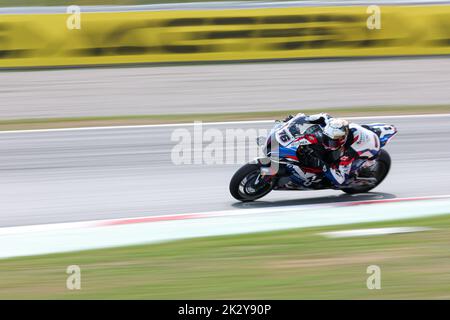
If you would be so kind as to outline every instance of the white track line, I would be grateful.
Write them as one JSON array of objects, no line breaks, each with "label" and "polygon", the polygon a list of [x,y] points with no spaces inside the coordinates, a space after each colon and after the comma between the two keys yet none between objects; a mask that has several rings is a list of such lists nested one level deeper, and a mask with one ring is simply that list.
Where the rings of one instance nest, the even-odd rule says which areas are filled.
[{"label": "white track line", "polygon": [[65,224],[30,227],[17,227],[0,229],[0,255],[0,259],[5,258],[95,249],[154,243],[192,238],[238,234],[312,227],[348,225],[353,224],[429,217],[449,214],[450,198],[424,201],[409,201],[401,203],[383,202],[377,204],[371,203],[354,206],[344,206],[307,208],[303,206],[283,207],[276,207],[260,209],[248,209],[231,210],[232,215],[204,216],[174,220],[156,221],[129,223],[104,225],[90,222],[85,223]]},{"label": "white track line", "polygon": [[[314,0],[292,1],[232,1],[228,2],[210,0],[212,1],[200,2],[174,3],[148,4],[140,5],[97,5],[81,6],[83,12],[87,13],[94,12],[100,12],[104,13],[115,12],[134,12],[151,11],[174,10],[213,10],[236,9],[275,8],[305,7],[318,6],[322,7],[327,6],[367,6],[374,3],[366,0],[342,0],[328,1]],[[0,8],[0,14],[66,14],[67,8],[63,6],[34,6],[32,7],[12,7]],[[377,0],[376,5],[437,5],[448,4],[449,0]]]},{"label": "white track line", "polygon": [[[189,127],[194,126],[197,122],[190,122],[188,123],[162,124],[136,125],[110,126],[88,127],[62,128],[48,129],[13,130],[5,131],[0,131],[0,134],[31,133],[48,132],[82,131],[97,130],[129,129],[151,128],[172,127]],[[445,114],[427,114],[419,115],[421,114],[405,115],[382,115],[366,116],[348,117],[344,117],[345,119],[352,120],[388,119],[403,119],[426,118],[435,118],[450,117],[450,113]],[[225,125],[268,124],[272,123],[276,120],[253,120],[251,121],[207,122],[201,122],[202,125],[215,126]]]},{"label": "white track line", "polygon": [[352,205],[356,205],[360,203],[374,203],[372,204],[391,202],[414,201],[441,199],[445,199],[450,198],[450,194],[445,195],[436,195],[416,197],[409,197],[385,199],[364,200],[354,201],[348,201],[302,205],[286,206],[273,206],[258,208],[253,208],[229,210],[212,211],[176,214],[164,215],[144,216],[110,219],[90,221],[96,224],[101,224],[106,222],[110,222],[126,220],[136,220],[148,218],[154,218],[173,217],[189,215],[200,215],[204,217],[230,216],[235,215],[244,215],[249,214],[270,212],[274,210],[295,211],[301,208],[301,209],[337,207]]},{"label": "white track line", "polygon": [[328,232],[320,233],[318,234],[330,238],[338,238],[357,237],[361,237],[381,235],[399,234],[404,233],[409,233],[427,231],[434,229],[427,227],[392,227],[388,228],[377,228],[363,229],[345,230]]},{"label": "white track line", "polygon": [[167,218],[163,221],[178,220],[185,220],[190,218],[183,219],[182,217],[187,217],[192,216],[192,219],[200,219],[222,217],[242,216],[249,215],[270,213],[276,211],[287,213],[292,212],[297,212],[301,210],[335,208],[339,208],[347,206],[355,206],[359,204],[368,205],[396,202],[402,202],[445,199],[450,199],[450,194],[446,195],[437,195],[417,197],[410,197],[386,199],[351,201],[327,203],[303,205],[287,206],[277,206],[258,208],[212,211],[174,214],[163,215],[141,216],[130,217],[111,219],[105,219],[74,222],[51,223],[45,224],[29,225],[6,227],[0,227],[0,235],[28,233],[31,232],[42,232],[78,228],[87,228],[118,225],[123,221],[130,221],[130,224],[135,224],[133,220],[139,221],[147,219],[157,220],[159,218]]}]

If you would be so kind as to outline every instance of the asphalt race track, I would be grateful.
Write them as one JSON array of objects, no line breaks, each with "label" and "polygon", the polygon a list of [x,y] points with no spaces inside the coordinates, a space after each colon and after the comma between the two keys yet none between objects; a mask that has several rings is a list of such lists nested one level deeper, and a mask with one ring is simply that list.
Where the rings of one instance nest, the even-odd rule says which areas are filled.
[{"label": "asphalt race track", "polygon": [[298,108],[317,109],[341,107],[385,106],[404,105],[429,105],[448,104],[450,100],[450,57],[429,58],[399,58],[366,60],[277,62],[222,64],[158,67],[101,68],[11,72],[0,72],[0,119],[100,116],[159,114],[212,113],[287,110],[294,110]]},{"label": "asphalt race track", "polygon": [[[238,204],[228,193],[228,182],[240,164],[202,165],[174,165],[171,160],[171,152],[176,142],[170,140],[172,131],[184,127],[156,126],[100,129],[9,132],[0,133],[0,197],[1,201],[0,227],[9,226],[140,216],[172,214],[273,206],[283,206],[342,201],[450,194],[450,170],[448,165],[450,160],[450,116],[387,118],[380,117],[355,121],[361,123],[380,121],[396,124],[400,132],[387,147],[393,161],[393,166],[387,179],[372,193],[366,195],[348,196],[339,191],[273,192],[259,201],[251,204]],[[241,124],[216,124],[203,127],[223,130],[227,128],[269,128],[272,124],[265,122]],[[246,148],[241,143],[233,149]]]}]

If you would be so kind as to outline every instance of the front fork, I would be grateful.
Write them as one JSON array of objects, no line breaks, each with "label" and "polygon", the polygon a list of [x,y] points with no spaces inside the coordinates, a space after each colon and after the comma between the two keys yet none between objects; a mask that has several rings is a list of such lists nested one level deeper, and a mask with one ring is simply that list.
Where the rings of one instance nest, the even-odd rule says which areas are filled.
[{"label": "front fork", "polygon": [[255,182],[256,183],[260,181],[260,179],[264,179],[265,181],[269,181],[274,178],[279,176],[280,174],[280,169],[282,169],[281,163],[277,163],[271,160],[270,158],[266,157],[258,157],[260,158],[256,158],[249,163],[254,164],[256,164],[260,166],[260,174],[257,178]]}]

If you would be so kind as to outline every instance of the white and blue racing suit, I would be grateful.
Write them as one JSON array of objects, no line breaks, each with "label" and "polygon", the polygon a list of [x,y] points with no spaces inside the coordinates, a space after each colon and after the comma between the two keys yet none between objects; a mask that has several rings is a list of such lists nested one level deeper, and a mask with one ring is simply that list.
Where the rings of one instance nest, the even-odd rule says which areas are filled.
[{"label": "white and blue racing suit", "polygon": [[336,163],[324,167],[325,176],[336,186],[344,185],[349,177],[351,171],[355,170],[365,163],[368,160],[374,159],[379,154],[381,146],[378,135],[370,130],[351,122],[349,126],[350,130],[349,135],[345,144],[343,154]]},{"label": "white and blue racing suit", "polygon": [[[329,161],[324,161],[325,155],[330,152],[328,151],[317,152],[318,156],[324,163],[322,170],[323,170],[325,176],[333,185],[338,186],[345,185],[349,177],[351,172],[357,169],[367,161],[376,157],[381,149],[380,140],[377,134],[372,131],[354,123],[350,123],[349,126],[350,131],[347,140],[342,149],[341,154],[337,160],[330,163]],[[303,116],[306,122],[320,125],[323,128],[332,117],[326,113],[321,113],[308,116],[300,112],[295,118]],[[287,121],[293,118],[293,116],[290,116],[284,120]]]}]

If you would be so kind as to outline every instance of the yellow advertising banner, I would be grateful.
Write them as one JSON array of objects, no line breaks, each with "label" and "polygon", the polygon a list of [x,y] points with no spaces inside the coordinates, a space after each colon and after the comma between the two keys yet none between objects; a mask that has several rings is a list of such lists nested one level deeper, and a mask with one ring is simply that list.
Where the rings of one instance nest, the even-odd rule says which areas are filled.
[{"label": "yellow advertising banner", "polygon": [[161,11],[100,13],[80,13],[80,29],[73,28],[75,18],[69,14],[0,14],[0,67],[57,66],[202,61],[250,60],[267,59],[415,55],[427,55],[450,54],[450,5],[428,5],[424,6],[380,6],[379,30],[375,24],[376,13],[364,6],[311,7],[248,9]]}]

